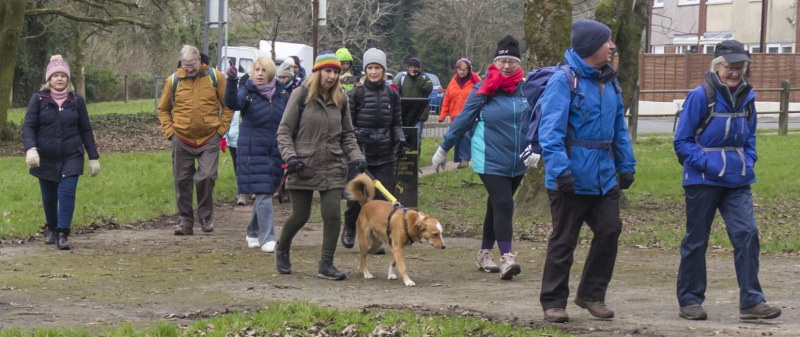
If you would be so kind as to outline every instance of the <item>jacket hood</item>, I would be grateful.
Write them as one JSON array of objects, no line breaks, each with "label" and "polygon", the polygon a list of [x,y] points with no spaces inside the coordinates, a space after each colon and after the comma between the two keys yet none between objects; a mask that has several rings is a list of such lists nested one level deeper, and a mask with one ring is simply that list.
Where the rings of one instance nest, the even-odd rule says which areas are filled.
[{"label": "jacket hood", "polygon": [[344,48],[339,48],[335,53],[335,54],[339,60],[339,61],[344,62],[348,61],[352,62],[354,60],[353,59],[352,55],[348,49],[343,47]]},{"label": "jacket hood", "polygon": [[711,85],[715,90],[723,94],[731,107],[733,107],[733,111],[739,111],[743,105],[751,99],[750,95],[755,97],[752,87],[748,82],[746,78],[743,79],[736,92],[731,93],[729,87],[721,82],[716,72],[708,71],[705,76],[705,81]]},{"label": "jacket hood", "polygon": [[609,63],[598,70],[588,64],[571,48],[565,52],[564,58],[567,64],[569,64],[575,73],[584,78],[593,78],[597,75],[597,79],[603,83],[605,83],[616,77],[617,73],[616,69]]}]

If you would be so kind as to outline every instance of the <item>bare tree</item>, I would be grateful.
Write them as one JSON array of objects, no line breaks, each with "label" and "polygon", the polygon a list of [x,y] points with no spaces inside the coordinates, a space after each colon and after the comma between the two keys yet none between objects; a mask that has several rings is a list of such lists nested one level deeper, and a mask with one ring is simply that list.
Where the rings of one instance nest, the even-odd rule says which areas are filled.
[{"label": "bare tree", "polygon": [[[259,0],[239,0],[229,2],[231,16],[235,16],[240,27],[248,32],[246,38],[254,37],[260,40],[267,40],[273,43],[278,40],[297,41],[308,41],[311,30],[311,1]],[[275,59],[275,51],[273,50],[271,58]]]},{"label": "bare tree", "polygon": [[384,31],[380,29],[379,23],[389,17],[396,15],[396,11],[400,3],[371,0],[329,0],[327,14],[327,25],[322,39],[326,41],[327,47],[333,49],[345,46],[364,51],[377,41],[382,41],[388,37],[391,32]]}]

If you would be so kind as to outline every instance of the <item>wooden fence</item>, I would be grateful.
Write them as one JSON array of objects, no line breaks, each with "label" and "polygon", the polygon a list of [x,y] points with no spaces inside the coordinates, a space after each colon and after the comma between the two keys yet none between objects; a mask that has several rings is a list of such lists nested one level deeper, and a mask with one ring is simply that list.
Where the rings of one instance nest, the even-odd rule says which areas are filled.
[{"label": "wooden fence", "polygon": [[[701,84],[713,58],[713,54],[640,54],[639,65],[639,83],[641,91],[640,100],[647,101],[660,101],[667,102],[677,99],[684,99],[686,90],[692,89]],[[782,81],[789,81],[791,87],[800,86],[800,58],[800,54],[753,54],[751,60],[749,82],[756,89],[758,96],[757,100],[775,102],[780,100],[780,90],[757,90],[769,88],[782,88]],[[800,102],[800,92],[792,91],[789,98],[790,102]],[[654,90],[676,91],[678,92],[652,92]]]}]

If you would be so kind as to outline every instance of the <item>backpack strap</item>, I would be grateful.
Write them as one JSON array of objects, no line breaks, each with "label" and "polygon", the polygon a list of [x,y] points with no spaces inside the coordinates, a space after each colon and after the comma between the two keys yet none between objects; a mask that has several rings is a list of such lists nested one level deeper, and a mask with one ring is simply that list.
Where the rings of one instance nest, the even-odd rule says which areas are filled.
[{"label": "backpack strap", "polygon": [[706,128],[710,123],[713,118],[713,113],[715,112],[716,98],[716,92],[714,88],[708,82],[703,82],[702,86],[704,88],[707,107],[707,111],[705,116],[698,127],[695,131],[695,137],[698,137]]},{"label": "backpack strap", "polygon": [[[206,73],[200,75],[200,77],[209,76],[210,79],[214,88],[215,92],[218,92],[218,84],[216,71],[212,68],[209,68]],[[171,102],[174,107],[175,97],[178,87],[179,83],[181,79],[177,77],[177,71],[172,74],[172,98]]]}]

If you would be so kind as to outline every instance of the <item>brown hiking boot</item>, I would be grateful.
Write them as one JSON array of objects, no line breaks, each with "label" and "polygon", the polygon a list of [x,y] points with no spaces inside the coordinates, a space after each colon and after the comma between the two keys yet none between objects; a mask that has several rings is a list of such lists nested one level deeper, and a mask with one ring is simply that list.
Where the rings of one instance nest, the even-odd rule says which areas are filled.
[{"label": "brown hiking boot", "polygon": [[201,228],[202,232],[207,232],[205,233],[213,232],[214,228],[214,225],[212,220],[208,220],[210,221],[201,221]]},{"label": "brown hiking boot", "polygon": [[470,166],[470,161],[468,160],[462,160],[458,163],[457,168],[458,169],[466,168]]},{"label": "brown hiking boot", "polygon": [[544,317],[546,321],[554,323],[565,323],[569,321],[569,316],[566,311],[562,308],[551,308],[544,311]]},{"label": "brown hiking boot", "polygon": [[707,320],[707,314],[706,312],[699,303],[683,306],[679,308],[679,316],[685,319],[692,320]]},{"label": "brown hiking boot", "polygon": [[193,231],[192,227],[186,226],[176,225],[174,228],[174,235],[193,235]]},{"label": "brown hiking boot", "polygon": [[592,302],[581,299],[576,296],[573,302],[581,308],[586,309],[595,317],[603,319],[609,319],[614,317],[614,312],[605,305],[604,302]]},{"label": "brown hiking boot", "polygon": [[768,305],[764,301],[750,308],[740,309],[740,319],[744,320],[759,319],[771,319],[779,317],[781,314],[781,309],[777,307]]}]

